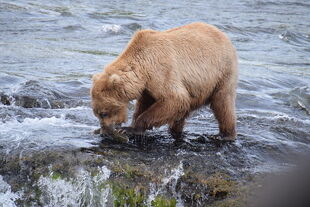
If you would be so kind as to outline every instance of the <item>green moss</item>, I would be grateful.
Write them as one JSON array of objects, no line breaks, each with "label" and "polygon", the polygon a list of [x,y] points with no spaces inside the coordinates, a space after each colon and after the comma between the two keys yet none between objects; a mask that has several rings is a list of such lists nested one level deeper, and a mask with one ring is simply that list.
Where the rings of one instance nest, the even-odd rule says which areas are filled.
[{"label": "green moss", "polygon": [[154,207],[175,207],[176,205],[176,199],[172,198],[173,199],[166,199],[162,197],[159,196],[157,197],[151,202],[151,206]]},{"label": "green moss", "polygon": [[128,179],[132,179],[138,177],[148,177],[148,173],[143,171],[143,170],[138,167],[140,166],[131,166],[127,164],[123,165],[122,165],[119,163],[117,163],[117,164],[113,166],[113,172],[120,174],[124,176]]},{"label": "green moss", "polygon": [[[114,202],[113,200],[114,207],[122,207],[126,206],[133,207],[147,207],[147,197],[144,189],[139,186],[132,188],[128,186],[124,186],[123,184],[115,183],[111,183],[112,191],[112,193],[114,197]],[[158,196],[152,201],[151,202],[151,206],[154,207],[175,207],[176,205],[176,200],[175,198],[167,199],[163,197],[159,196]]]},{"label": "green moss", "polygon": [[101,182],[98,186],[98,190],[102,192],[103,190],[107,189],[109,185],[107,184],[109,183],[104,182],[102,184]]},{"label": "green moss", "polygon": [[38,202],[40,202],[40,200],[42,193],[41,189],[37,186],[35,186],[34,189],[35,196],[35,200]]},{"label": "green moss", "polygon": [[210,175],[197,173],[190,169],[188,169],[181,178],[181,180],[186,186],[190,186],[190,188],[183,189],[183,194],[193,202],[197,204],[199,203],[203,203],[209,206],[217,206],[221,207],[230,206],[245,206],[240,204],[243,196],[241,192],[242,186],[238,183],[230,176],[222,172],[217,172]]},{"label": "green moss", "polygon": [[95,177],[99,175],[99,171],[98,168],[92,168],[91,167],[90,172],[91,177]]},{"label": "green moss", "polygon": [[[222,189],[227,189],[228,193],[226,197],[222,199],[217,199],[212,203],[211,207],[243,207],[250,206],[249,199],[251,197],[255,196],[256,189],[259,188],[261,180],[253,180],[249,182],[242,183],[238,183],[227,180],[224,184],[224,188]],[[232,182],[232,184],[230,183],[228,182]]]},{"label": "green moss", "polygon": [[206,184],[208,186],[209,190],[209,195],[213,196],[214,197],[225,197],[232,193],[236,192],[236,182],[232,181],[230,177],[228,175],[221,173],[215,173],[215,174],[211,176],[205,180],[202,180],[202,183]]},{"label": "green moss", "polygon": [[113,185],[112,186],[112,193],[114,197],[114,207],[121,207],[125,206],[134,207],[146,207],[145,195],[143,191],[134,189],[135,188],[124,187],[115,184]]},{"label": "green moss", "polygon": [[58,172],[52,172],[51,177],[53,180],[57,180],[62,178],[62,175]]},{"label": "green moss", "polygon": [[128,178],[133,178],[137,176],[137,177],[142,176],[144,176],[144,174],[137,168],[131,166],[130,167],[127,163],[124,167],[125,176]]}]

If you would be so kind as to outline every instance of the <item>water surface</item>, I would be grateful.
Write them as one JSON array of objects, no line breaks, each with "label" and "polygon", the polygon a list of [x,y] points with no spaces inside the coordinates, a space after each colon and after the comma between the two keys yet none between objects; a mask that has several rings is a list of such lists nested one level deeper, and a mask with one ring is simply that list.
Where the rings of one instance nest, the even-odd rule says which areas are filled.
[{"label": "water surface", "polygon": [[[5,206],[25,205],[36,206],[72,205],[76,206],[96,206],[109,205],[113,199],[112,192],[109,187],[98,189],[95,183],[106,181],[115,167],[115,163],[126,163],[133,166],[143,166],[143,172],[148,172],[158,178],[157,185],[149,180],[143,185],[147,188],[148,203],[159,194],[177,198],[177,206],[190,206],[186,184],[181,180],[186,172],[194,171],[201,174],[211,174],[218,171],[225,172],[237,180],[243,180],[245,175],[278,170],[291,164],[290,156],[310,152],[310,27],[309,2],[305,0],[299,1],[282,0],[278,1],[227,1],[223,0],[209,1],[113,1],[48,1],[44,0],[14,1],[2,0],[0,4],[0,136],[0,202]],[[98,126],[98,122],[92,113],[89,94],[92,74],[99,72],[121,52],[137,29],[165,30],[195,21],[201,21],[216,25],[230,37],[237,49],[239,57],[239,84],[237,92],[238,137],[236,142],[232,144],[218,145],[206,139],[206,135],[217,133],[217,124],[211,111],[206,107],[193,113],[186,126],[186,142],[176,146],[164,127],[148,133],[148,139],[141,144],[132,142],[127,145],[101,142],[101,138],[91,133]],[[70,168],[70,173],[57,169],[68,176],[68,179],[52,179],[55,166],[66,166],[66,162]],[[30,170],[31,166],[42,170],[37,179],[33,179],[36,170]],[[208,202],[207,196],[194,204],[198,206]],[[72,191],[79,192],[83,199],[69,195]],[[91,164],[98,155],[101,162]],[[23,186],[15,183],[23,180],[27,183]],[[96,171],[98,176],[91,176],[91,171]],[[130,105],[130,117],[134,108]],[[134,185],[134,181],[129,181],[129,185]]]}]

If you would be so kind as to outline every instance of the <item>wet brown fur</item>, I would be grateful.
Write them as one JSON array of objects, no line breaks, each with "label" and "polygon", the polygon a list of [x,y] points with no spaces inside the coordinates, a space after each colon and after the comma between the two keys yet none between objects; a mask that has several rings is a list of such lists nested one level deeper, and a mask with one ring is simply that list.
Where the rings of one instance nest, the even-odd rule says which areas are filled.
[{"label": "wet brown fur", "polygon": [[[110,125],[125,122],[127,118],[127,110],[128,102],[136,98],[137,102],[132,124],[135,129],[144,130],[168,124],[173,136],[180,137],[186,119],[192,111],[204,105],[210,104],[215,116],[219,123],[220,135],[233,140],[236,135],[235,101],[237,81],[237,57],[235,49],[226,35],[215,27],[204,23],[194,23],[165,31],[143,30],[136,32],[126,48],[117,59],[107,66],[102,73],[94,75],[91,92],[94,114],[99,117],[102,125]],[[108,112],[110,116],[102,119],[98,116],[102,112]]]}]

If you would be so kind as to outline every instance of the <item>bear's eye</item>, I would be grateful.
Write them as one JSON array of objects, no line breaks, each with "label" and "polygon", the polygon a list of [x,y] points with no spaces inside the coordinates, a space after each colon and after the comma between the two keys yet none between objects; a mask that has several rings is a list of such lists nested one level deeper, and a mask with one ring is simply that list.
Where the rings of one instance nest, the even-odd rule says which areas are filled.
[{"label": "bear's eye", "polygon": [[108,117],[108,113],[106,112],[102,112],[99,114],[100,118],[104,118]]}]

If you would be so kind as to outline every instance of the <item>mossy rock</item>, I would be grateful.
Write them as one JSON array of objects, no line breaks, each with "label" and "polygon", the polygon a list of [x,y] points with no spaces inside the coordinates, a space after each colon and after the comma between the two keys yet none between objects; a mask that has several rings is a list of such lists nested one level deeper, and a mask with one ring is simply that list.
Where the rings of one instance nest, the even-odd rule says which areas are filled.
[{"label": "mossy rock", "polygon": [[[148,207],[146,189],[140,186],[137,186],[133,188],[122,184],[116,183],[112,184],[111,183],[113,198],[114,196],[113,206],[116,207],[123,207],[127,206],[132,207]],[[175,198],[167,199],[161,196],[157,196],[154,200],[151,201],[151,206],[154,207],[176,207],[176,200]]]},{"label": "mossy rock", "polygon": [[113,200],[114,207],[122,207],[126,206],[135,207],[146,207],[146,201],[145,192],[141,189],[137,189],[131,188],[127,186],[123,186],[119,184],[113,184],[112,187],[112,193],[114,197],[114,202]]},{"label": "mossy rock", "polygon": [[160,196],[156,197],[152,202],[151,200],[151,206],[154,207],[176,207],[176,200],[175,198],[169,199],[164,198]]},{"label": "mossy rock", "polygon": [[235,192],[236,192],[236,182],[232,181],[230,177],[226,174],[220,173],[214,173],[216,174],[212,175],[207,179],[206,180],[202,180],[202,183],[206,184],[208,186],[209,190],[209,195],[210,195],[217,198],[223,198]]}]

